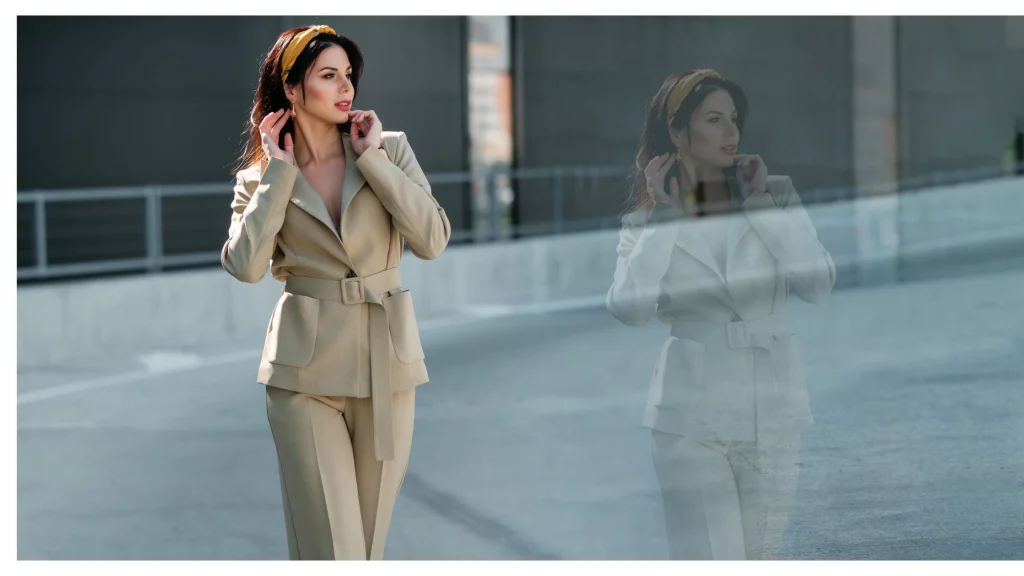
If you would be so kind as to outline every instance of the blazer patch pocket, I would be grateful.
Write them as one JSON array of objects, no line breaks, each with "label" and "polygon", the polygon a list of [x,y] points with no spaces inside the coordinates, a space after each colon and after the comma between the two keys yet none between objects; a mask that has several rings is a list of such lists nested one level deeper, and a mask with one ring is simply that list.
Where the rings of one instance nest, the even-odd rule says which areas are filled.
[{"label": "blazer patch pocket", "polygon": [[780,335],[769,342],[769,350],[772,356],[775,369],[776,386],[779,394],[788,404],[787,409],[795,411],[795,420],[809,425],[813,420],[808,392],[802,368],[802,362],[796,337],[792,335]]},{"label": "blazer patch pocket", "polygon": [[266,360],[271,363],[299,368],[307,366],[310,362],[314,352],[320,305],[319,300],[309,297],[285,292],[281,297],[273,314],[265,345]]},{"label": "blazer patch pocket", "polygon": [[677,409],[682,409],[686,406],[702,400],[705,390],[704,370],[705,350],[705,344],[697,341],[685,338],[674,339],[664,353],[664,366],[662,376],[663,393],[661,406]]},{"label": "blazer patch pocket", "polygon": [[418,330],[411,293],[408,289],[391,294],[381,300],[387,312],[388,322],[393,347],[399,361],[406,364],[416,362],[425,358]]}]

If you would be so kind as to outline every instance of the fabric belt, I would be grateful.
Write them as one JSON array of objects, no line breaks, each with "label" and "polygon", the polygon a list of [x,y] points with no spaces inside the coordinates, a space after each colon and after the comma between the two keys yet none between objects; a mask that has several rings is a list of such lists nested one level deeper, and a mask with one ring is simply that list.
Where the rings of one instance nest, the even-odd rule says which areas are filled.
[{"label": "fabric belt", "polygon": [[369,321],[371,388],[375,436],[374,443],[376,458],[381,461],[394,459],[394,426],[392,412],[393,401],[390,370],[390,335],[387,312],[381,300],[391,291],[401,287],[399,268],[392,268],[366,277],[355,276],[336,280],[292,276],[287,278],[284,291],[323,300],[339,301],[347,305],[369,304]]},{"label": "fabric belt", "polygon": [[678,338],[686,338],[704,342],[710,340],[725,341],[730,348],[735,349],[753,347],[772,349],[771,343],[776,335],[781,334],[784,329],[784,316],[780,313],[774,313],[763,317],[751,320],[727,322],[728,323],[688,320],[681,320],[672,324],[671,329],[671,335]]},{"label": "fabric belt", "polygon": [[686,338],[705,343],[725,343],[730,349],[763,348],[768,351],[775,374],[775,391],[783,397],[795,412],[780,413],[780,417],[792,422],[801,422],[809,426],[813,421],[803,375],[798,358],[792,356],[792,340],[783,337],[791,334],[785,329],[783,313],[775,313],[757,319],[724,323],[716,322],[680,320],[672,324],[671,335],[677,338]]}]

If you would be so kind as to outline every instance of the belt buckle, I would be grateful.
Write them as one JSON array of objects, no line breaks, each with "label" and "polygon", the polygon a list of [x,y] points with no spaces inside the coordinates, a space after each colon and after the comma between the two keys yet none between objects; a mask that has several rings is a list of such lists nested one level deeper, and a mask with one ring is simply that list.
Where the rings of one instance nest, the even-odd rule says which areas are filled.
[{"label": "belt buckle", "polygon": [[363,277],[357,277],[353,278],[346,278],[342,280],[342,302],[347,305],[360,304],[365,302],[364,281]]},{"label": "belt buckle", "polygon": [[735,321],[726,324],[726,333],[728,344],[730,348],[744,348],[750,346],[750,341],[749,334],[746,323],[742,321]]}]

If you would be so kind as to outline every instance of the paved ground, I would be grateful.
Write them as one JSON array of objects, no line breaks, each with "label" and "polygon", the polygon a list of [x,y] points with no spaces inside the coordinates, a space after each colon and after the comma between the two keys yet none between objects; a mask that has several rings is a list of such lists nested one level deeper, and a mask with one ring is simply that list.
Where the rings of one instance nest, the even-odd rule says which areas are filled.
[{"label": "paved ground", "polygon": [[[931,280],[876,288],[839,290],[822,306],[793,302],[792,323],[799,333],[817,426],[807,432],[797,504],[783,550],[789,558],[956,559],[1024,559],[1024,332],[1024,267],[1020,261],[983,263]],[[648,378],[665,329],[654,323],[642,329],[624,327],[600,309],[502,319],[424,332],[431,382],[419,389],[414,456],[396,509],[387,559],[658,559],[666,557],[664,528],[647,431],[639,426]],[[105,372],[19,375],[18,455],[18,554],[20,559],[271,559],[287,557],[277,473],[261,387],[254,380],[259,341],[244,350],[221,348],[146,359],[154,372],[91,382],[75,393],[59,386]],[[106,372],[140,371],[140,363],[111,354]]]}]

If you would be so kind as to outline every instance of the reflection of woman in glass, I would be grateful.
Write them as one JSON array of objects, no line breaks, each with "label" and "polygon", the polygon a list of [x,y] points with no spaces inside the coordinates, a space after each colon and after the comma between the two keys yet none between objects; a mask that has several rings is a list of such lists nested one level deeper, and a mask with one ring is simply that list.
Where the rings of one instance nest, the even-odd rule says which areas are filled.
[{"label": "reflection of woman in glass", "polygon": [[771,557],[776,554],[795,492],[800,432],[812,422],[795,337],[785,327],[783,312],[790,286],[804,301],[817,302],[832,291],[836,267],[820,242],[789,177],[769,175],[760,156],[737,154],[748,105],[741,88],[710,69],[670,76],[651,102],[638,155],[630,211],[623,217],[614,282],[607,295],[607,307],[626,325],[642,326],[654,315],[672,328],[654,370],[644,424],[652,429],[655,468],[661,487],[672,558],[686,559],[751,559]]}]

